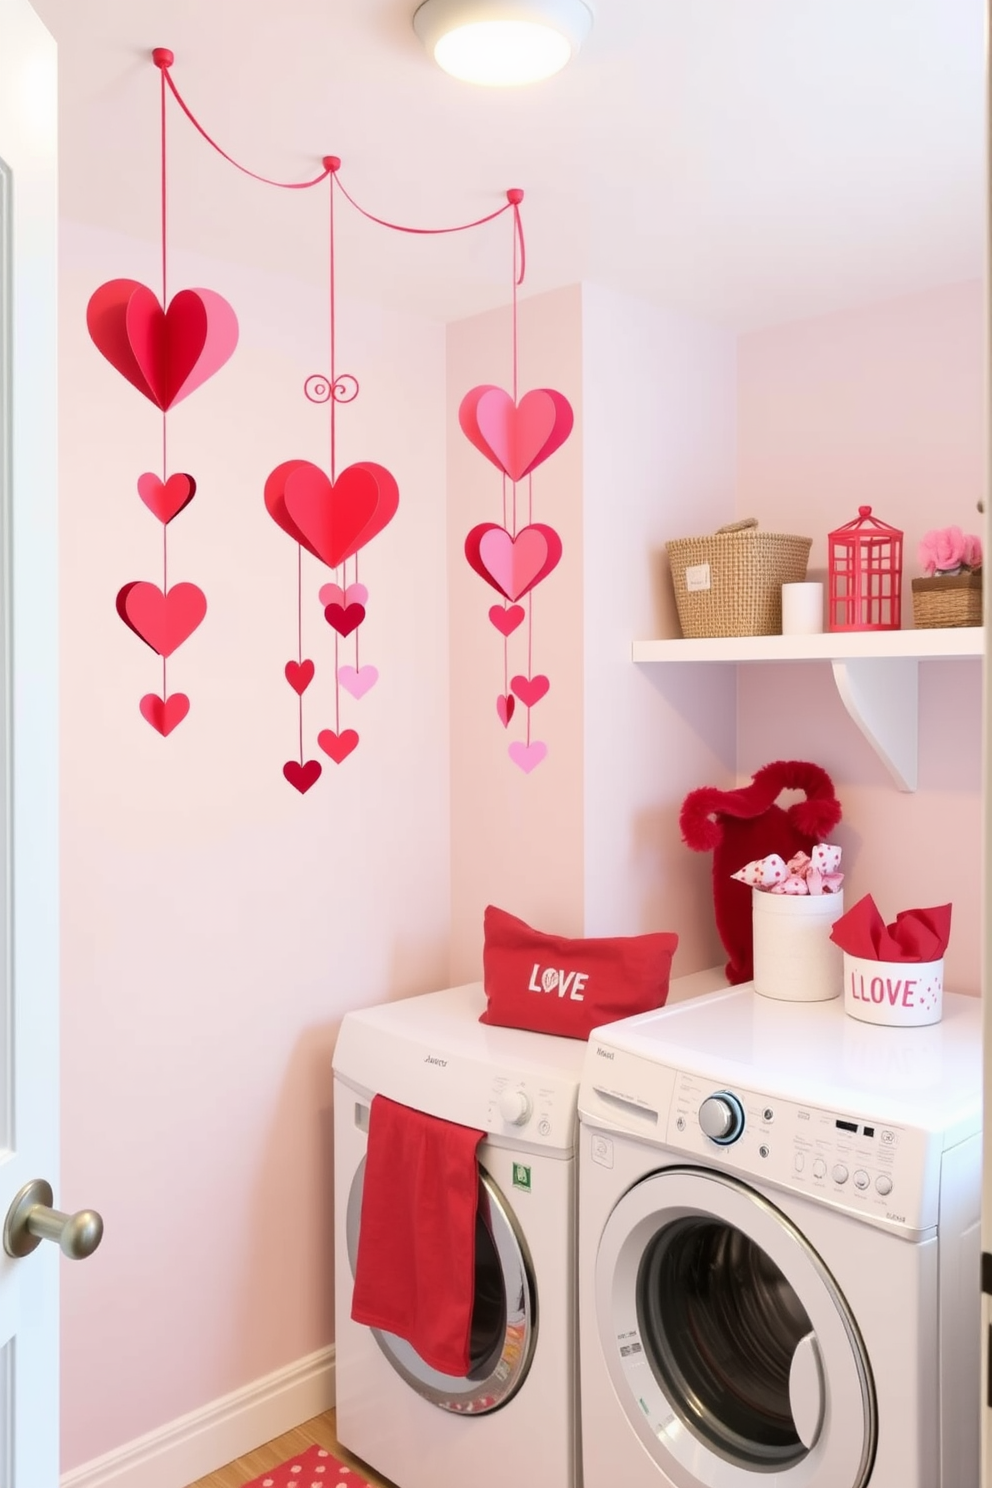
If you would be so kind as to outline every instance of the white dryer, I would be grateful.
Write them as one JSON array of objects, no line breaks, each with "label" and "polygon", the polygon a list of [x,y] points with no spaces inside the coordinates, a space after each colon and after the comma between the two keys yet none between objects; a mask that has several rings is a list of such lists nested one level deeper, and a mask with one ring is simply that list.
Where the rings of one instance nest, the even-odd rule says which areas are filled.
[{"label": "white dryer", "polygon": [[[579,1041],[484,1025],[477,1021],[486,1004],[481,985],[470,985],[348,1014],[343,1021],[334,1056],[336,1377],[337,1433],[343,1445],[402,1488],[504,1488],[510,1476],[549,1488],[575,1488],[578,1451],[576,1344],[576,1101],[585,1045]],[[397,1336],[355,1323],[350,1316],[371,1098],[377,1093],[436,1117],[489,1133],[479,1146],[479,1216],[476,1233],[476,1293],[469,1374],[463,1379],[439,1373]]]},{"label": "white dryer", "polygon": [[845,1015],[842,1002],[791,1004],[757,997],[749,986],[598,1029],[590,1038],[580,1094],[579,1304],[584,1488],[976,1488],[979,1470],[981,1013],[978,999],[949,996],[941,1025],[905,1030],[864,1025]]}]

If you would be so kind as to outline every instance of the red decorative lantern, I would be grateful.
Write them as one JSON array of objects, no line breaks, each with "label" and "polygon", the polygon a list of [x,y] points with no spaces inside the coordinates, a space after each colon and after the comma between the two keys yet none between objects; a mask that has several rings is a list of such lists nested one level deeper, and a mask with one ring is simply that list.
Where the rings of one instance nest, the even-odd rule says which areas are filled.
[{"label": "red decorative lantern", "polygon": [[901,628],[902,532],[874,517],[870,506],[860,506],[858,518],[829,533],[829,631],[889,630]]}]

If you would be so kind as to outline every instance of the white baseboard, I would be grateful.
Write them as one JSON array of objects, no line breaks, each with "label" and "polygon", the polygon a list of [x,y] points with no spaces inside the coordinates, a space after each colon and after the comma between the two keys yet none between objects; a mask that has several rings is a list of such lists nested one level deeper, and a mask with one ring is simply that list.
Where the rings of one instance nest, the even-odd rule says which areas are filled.
[{"label": "white baseboard", "polygon": [[333,1345],[314,1353],[61,1476],[61,1488],[141,1488],[183,1488],[277,1436],[332,1407],[335,1402],[335,1353]]}]

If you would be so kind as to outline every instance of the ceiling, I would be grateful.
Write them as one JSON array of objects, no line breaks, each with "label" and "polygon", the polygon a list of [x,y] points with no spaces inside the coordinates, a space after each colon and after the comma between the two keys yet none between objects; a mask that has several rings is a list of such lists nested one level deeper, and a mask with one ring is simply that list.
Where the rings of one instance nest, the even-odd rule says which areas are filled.
[{"label": "ceiling", "polygon": [[[64,215],[151,239],[158,233],[158,76],[148,54],[156,44],[174,49],[176,83],[206,127],[230,153],[259,173],[298,180],[317,173],[323,153],[341,155],[341,180],[367,210],[410,225],[437,226],[472,219],[502,204],[507,187],[524,187],[528,294],[588,278],[743,329],[822,313],[984,273],[984,21],[982,0],[591,0],[596,23],[579,57],[559,76],[524,90],[476,89],[443,74],[426,56],[411,27],[413,0],[33,0],[60,45],[62,124],[61,192]],[[327,190],[277,192],[243,177],[218,159],[174,108],[170,113],[170,232],[173,245],[325,282]],[[469,233],[422,238],[384,231],[343,205],[338,217],[341,284],[349,293],[451,320],[507,300],[511,245],[509,217]]]}]

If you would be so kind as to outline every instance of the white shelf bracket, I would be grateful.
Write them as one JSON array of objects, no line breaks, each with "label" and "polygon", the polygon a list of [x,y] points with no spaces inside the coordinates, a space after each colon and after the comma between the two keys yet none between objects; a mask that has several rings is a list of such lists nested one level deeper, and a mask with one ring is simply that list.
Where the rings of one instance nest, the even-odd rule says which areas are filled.
[{"label": "white shelf bracket", "polygon": [[858,658],[832,661],[833,673],[840,697],[849,715],[886,767],[900,790],[911,793],[917,789],[918,773],[918,661],[914,658]]}]

